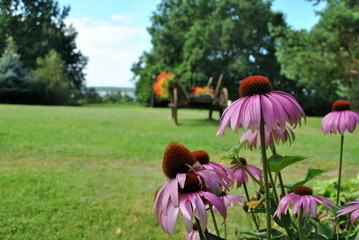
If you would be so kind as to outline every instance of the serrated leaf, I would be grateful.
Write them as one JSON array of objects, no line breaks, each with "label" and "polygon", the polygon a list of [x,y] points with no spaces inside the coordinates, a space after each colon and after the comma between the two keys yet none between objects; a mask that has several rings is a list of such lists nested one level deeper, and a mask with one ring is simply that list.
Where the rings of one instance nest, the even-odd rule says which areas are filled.
[{"label": "serrated leaf", "polygon": [[276,154],[278,155],[272,155],[268,160],[271,172],[275,172],[277,173],[279,172],[288,166],[292,165],[293,164],[304,160],[308,158],[309,157],[301,156],[283,156]]},{"label": "serrated leaf", "polygon": [[307,174],[304,180],[293,184],[284,184],[284,187],[292,189],[297,186],[301,186],[303,185],[317,176],[318,176],[324,172],[324,170],[318,169],[308,169]]}]

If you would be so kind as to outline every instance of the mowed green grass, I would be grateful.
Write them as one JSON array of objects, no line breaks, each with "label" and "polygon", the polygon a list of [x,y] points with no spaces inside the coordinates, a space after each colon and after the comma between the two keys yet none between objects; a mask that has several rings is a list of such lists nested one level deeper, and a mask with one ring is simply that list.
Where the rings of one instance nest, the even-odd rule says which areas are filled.
[{"label": "mowed green grass", "polygon": [[[205,150],[210,154],[212,161],[218,161],[226,150],[237,143],[242,133],[234,134],[228,129],[224,137],[215,137],[218,124],[218,113],[214,114],[217,120],[209,121],[207,111],[179,109],[179,126],[175,126],[170,119],[170,110],[138,107],[139,106],[93,107],[59,107],[0,105],[0,239],[168,239],[183,239],[185,230],[180,218],[174,235],[169,236],[161,230],[158,220],[151,215],[155,190],[164,179],[161,167],[164,149],[171,142],[180,142],[192,151]],[[308,168],[323,168],[326,172],[319,179],[336,177],[340,136],[324,136],[320,129],[320,118],[307,118],[307,124],[295,130],[296,140],[290,148],[287,144],[278,148],[278,154],[311,156],[312,157],[284,171],[284,178],[288,181],[302,180]],[[344,178],[354,177],[358,174],[359,135],[357,130],[355,134],[346,134],[345,139],[344,164]],[[229,237],[233,238],[234,227],[248,226],[247,219],[243,216],[241,208],[237,206],[230,210],[229,219]],[[259,166],[259,152],[246,150],[241,153],[251,164]],[[231,192],[242,194],[241,188]],[[114,233],[117,228],[122,229],[119,234]]]}]

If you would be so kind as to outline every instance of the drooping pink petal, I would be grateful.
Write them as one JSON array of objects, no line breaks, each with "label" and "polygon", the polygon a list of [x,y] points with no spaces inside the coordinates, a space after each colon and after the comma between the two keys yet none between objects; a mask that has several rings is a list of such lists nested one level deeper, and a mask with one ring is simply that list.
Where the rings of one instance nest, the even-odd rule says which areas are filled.
[{"label": "drooping pink petal", "polygon": [[202,191],[200,194],[200,195],[204,197],[215,206],[218,211],[220,212],[224,219],[226,219],[227,215],[227,213],[226,208],[224,204],[220,198],[211,193]]},{"label": "drooping pink petal", "polygon": [[359,216],[359,209],[355,210],[351,215],[351,222],[353,226],[355,221]]}]

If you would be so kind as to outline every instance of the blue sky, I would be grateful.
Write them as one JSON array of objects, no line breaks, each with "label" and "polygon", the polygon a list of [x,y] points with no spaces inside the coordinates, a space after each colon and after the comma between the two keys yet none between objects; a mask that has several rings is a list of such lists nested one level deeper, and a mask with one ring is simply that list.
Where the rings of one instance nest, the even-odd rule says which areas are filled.
[{"label": "blue sky", "polygon": [[[86,76],[87,86],[104,86],[133,87],[134,83],[130,80],[133,76],[130,70],[132,63],[136,62],[143,51],[147,51],[151,49],[150,36],[145,29],[150,25],[150,17],[161,0],[59,0],[60,6],[69,5],[72,7],[69,15],[66,19],[66,24],[73,24],[78,33],[76,42],[78,47],[84,55],[89,57],[89,62],[86,71]],[[324,4],[314,7],[310,2],[303,0],[274,0],[272,7],[273,10],[283,12],[286,16],[287,23],[295,29],[305,29],[309,30],[319,19],[315,14],[314,10],[319,10],[323,8]]]}]

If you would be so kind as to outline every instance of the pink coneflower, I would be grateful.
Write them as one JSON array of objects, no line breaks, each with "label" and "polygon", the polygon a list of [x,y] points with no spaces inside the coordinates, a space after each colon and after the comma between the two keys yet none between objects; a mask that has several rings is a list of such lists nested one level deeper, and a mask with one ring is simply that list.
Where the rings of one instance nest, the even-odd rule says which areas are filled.
[{"label": "pink coneflower", "polygon": [[275,128],[278,126],[284,130],[287,121],[291,125],[301,124],[301,117],[305,118],[305,114],[302,108],[293,96],[287,93],[279,91],[274,91],[271,83],[268,78],[261,76],[252,76],[243,80],[240,85],[239,92],[241,97],[226,108],[222,115],[217,135],[223,135],[226,128],[230,123],[233,131],[236,133],[240,123],[246,131],[249,127],[253,130],[260,130],[261,111],[263,115],[265,125],[268,130]]},{"label": "pink coneflower", "polygon": [[304,186],[298,186],[294,188],[294,192],[289,194],[282,198],[278,205],[278,207],[273,216],[277,215],[280,217],[281,214],[286,214],[291,203],[293,200],[293,214],[297,213],[302,208],[304,216],[309,216],[309,211],[311,211],[311,215],[316,218],[317,214],[317,204],[321,204],[327,207],[336,206],[331,201],[323,197],[315,195],[312,195],[313,192],[311,188]]},{"label": "pink coneflower", "polygon": [[212,171],[216,172],[229,187],[233,185],[233,177],[234,179],[232,172],[227,167],[222,164],[210,161],[210,157],[208,153],[205,151],[200,150],[198,151],[192,152],[192,154],[201,165],[205,168]]},{"label": "pink coneflower", "polygon": [[207,226],[207,220],[206,205],[211,204],[217,209],[224,218],[226,218],[227,214],[225,206],[221,199],[217,196],[209,192],[204,191],[205,189],[203,184],[203,180],[197,174],[193,173],[187,173],[186,179],[185,183],[183,187],[179,189],[179,205],[175,206],[172,201],[169,201],[166,209],[162,209],[159,213],[159,217],[163,230],[170,234],[173,233],[177,218],[179,212],[181,212],[187,231],[190,232],[193,226],[193,218],[195,217],[198,219],[201,229],[205,230]]},{"label": "pink coneflower", "polygon": [[[279,144],[280,140],[283,143],[288,141],[291,144],[295,139],[295,135],[291,128],[287,126],[286,125],[285,130],[284,130],[277,126],[278,127],[272,129],[271,132],[267,131],[266,127],[265,130],[265,141],[266,147],[267,149],[269,145],[271,149],[274,149],[275,145],[273,144]],[[252,150],[254,147],[254,149],[261,148],[260,134],[260,130],[248,130],[248,131],[244,133],[240,140],[240,144],[241,143],[247,140],[249,141],[245,144]]]},{"label": "pink coneflower", "polygon": [[219,196],[222,200],[226,208],[226,210],[229,206],[233,206],[235,202],[236,203],[241,206],[245,205],[244,204],[244,202],[241,198],[241,197],[245,197],[245,195],[235,195],[229,194],[224,191],[222,191]]},{"label": "pink coneflower", "polygon": [[[205,209],[201,207],[204,203],[200,204],[201,199],[205,199],[221,209],[221,214],[225,216],[225,207],[219,198],[212,193],[205,191],[217,192],[219,193],[222,188],[228,189],[227,185],[216,172],[203,168],[187,148],[178,143],[170,143],[165,152],[164,155],[162,166],[163,171],[167,178],[160,186],[156,193],[156,197],[153,211],[155,216],[161,220],[161,225],[164,230],[169,233],[173,233],[173,230],[179,210],[181,210],[182,214],[187,216],[188,211],[182,210],[181,203],[186,202],[185,207],[191,206],[193,214],[199,218],[202,226],[207,224],[207,218],[203,216],[205,213]],[[175,215],[176,219],[172,219]]]},{"label": "pink coneflower", "polygon": [[241,187],[243,183],[247,183],[248,181],[248,175],[247,171],[251,174],[254,179],[253,180],[258,183],[260,183],[262,180],[262,170],[254,166],[248,165],[246,160],[247,159],[243,158],[238,159],[240,160],[241,164],[237,163],[234,159],[232,162],[232,164],[236,164],[236,165],[232,170],[234,177],[237,182],[237,188]]},{"label": "pink coneflower", "polygon": [[323,133],[326,134],[330,133],[330,134],[334,133],[335,135],[338,131],[343,137],[345,130],[352,133],[355,129],[357,124],[359,124],[359,114],[353,111],[351,111],[351,104],[347,101],[343,100],[339,100],[335,102],[334,102],[332,106],[332,112],[326,115],[322,120],[321,124]]},{"label": "pink coneflower", "polygon": [[338,211],[339,215],[336,216],[340,216],[346,214],[350,212],[352,212],[351,215],[351,223],[354,225],[355,220],[359,217],[359,199],[358,197],[355,201],[349,202],[345,204],[348,205],[348,206]]}]

